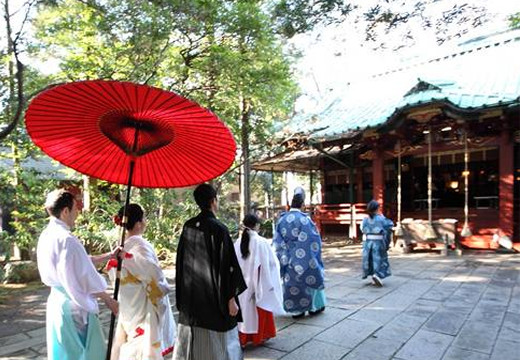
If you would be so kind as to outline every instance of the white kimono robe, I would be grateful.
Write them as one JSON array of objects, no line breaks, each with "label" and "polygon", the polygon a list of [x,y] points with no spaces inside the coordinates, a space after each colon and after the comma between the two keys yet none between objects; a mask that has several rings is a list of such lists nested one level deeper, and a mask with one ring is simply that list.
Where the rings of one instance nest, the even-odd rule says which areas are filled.
[{"label": "white kimono robe", "polygon": [[279,262],[270,245],[267,240],[259,235],[254,230],[249,230],[250,240],[249,246],[250,254],[246,259],[243,258],[240,250],[241,238],[235,242],[235,250],[247,287],[245,291],[239,295],[239,302],[243,318],[243,322],[238,322],[238,328],[241,333],[248,334],[256,334],[258,331],[258,315],[256,307],[258,307],[275,314],[284,314],[283,305],[283,299],[280,276],[280,267]]},{"label": "white kimono robe", "polygon": [[97,300],[94,294],[105,291],[107,287],[106,281],[97,271],[82,245],[76,237],[72,235],[67,224],[52,216],[48,225],[39,238],[37,249],[37,260],[40,277],[44,283],[52,288],[47,303],[46,323],[48,360],[85,360],[97,358],[104,358],[106,351],[105,340],[96,314],[99,312]]},{"label": "white kimono robe", "polygon": [[[150,360],[163,359],[163,355],[170,353],[173,349],[175,337],[175,325],[168,295],[169,287],[161,269],[153,248],[151,244],[140,236],[131,236],[125,242],[124,248],[127,253],[122,265],[119,301],[119,314],[112,354],[112,360],[138,360],[143,359]],[[112,267],[109,272],[111,279],[115,278],[115,267]]]}]

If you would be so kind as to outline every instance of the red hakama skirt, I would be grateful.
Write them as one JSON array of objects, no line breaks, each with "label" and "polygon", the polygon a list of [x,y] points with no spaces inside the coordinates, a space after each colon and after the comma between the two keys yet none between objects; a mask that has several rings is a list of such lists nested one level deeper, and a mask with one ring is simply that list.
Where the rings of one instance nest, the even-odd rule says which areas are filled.
[{"label": "red hakama skirt", "polygon": [[276,336],[276,330],[273,313],[262,309],[257,306],[258,320],[258,332],[254,334],[246,334],[239,332],[240,343],[242,347],[251,342],[256,346],[261,344],[265,341]]}]

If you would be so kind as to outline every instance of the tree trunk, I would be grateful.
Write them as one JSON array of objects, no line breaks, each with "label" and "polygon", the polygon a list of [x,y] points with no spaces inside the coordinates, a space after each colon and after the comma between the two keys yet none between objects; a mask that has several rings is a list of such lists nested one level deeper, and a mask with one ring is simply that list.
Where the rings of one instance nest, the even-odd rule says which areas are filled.
[{"label": "tree trunk", "polygon": [[[9,11],[9,1],[5,0],[4,5],[4,17],[6,24],[7,46],[7,54],[9,58],[9,63],[8,67],[9,73],[9,85],[10,91],[9,98],[9,102],[6,108],[6,116],[10,121],[5,128],[0,131],[0,141],[4,139],[15,129],[21,117],[22,111],[24,107],[23,82],[23,64],[19,61],[18,56],[17,44],[13,41],[12,34],[12,30]],[[13,112],[13,106],[15,102],[15,80],[16,78],[17,90],[17,107],[16,112]],[[16,61],[16,76],[14,73],[14,67]]]},{"label": "tree trunk", "polygon": [[242,150],[241,183],[241,219],[251,211],[250,175],[251,168],[250,167],[249,150],[250,114],[250,103],[248,99],[242,99],[241,110],[241,146]]},{"label": "tree trunk", "polygon": [[[15,57],[14,46],[12,39],[12,31],[9,10],[9,1],[5,0],[4,7],[4,17],[6,22],[7,44],[7,54],[9,58],[8,68],[9,84],[9,93],[8,102],[5,110],[6,118],[10,120],[13,116],[13,112],[14,104],[16,100],[15,95],[15,90],[16,86],[15,82],[14,61]],[[12,184],[15,190],[15,193],[13,199],[13,206],[12,211],[16,213],[19,208],[19,191],[21,191],[20,180],[21,170],[20,159],[17,141],[16,140],[17,134],[16,127],[13,127],[6,135],[12,132],[14,137],[11,148],[12,152],[13,168],[12,170],[13,174]],[[19,248],[15,242],[12,248],[12,254],[13,258],[17,258],[23,260],[29,260],[29,252]],[[16,223],[19,222],[19,218],[15,216],[12,221]],[[2,131],[5,132],[9,127],[9,126]]]}]

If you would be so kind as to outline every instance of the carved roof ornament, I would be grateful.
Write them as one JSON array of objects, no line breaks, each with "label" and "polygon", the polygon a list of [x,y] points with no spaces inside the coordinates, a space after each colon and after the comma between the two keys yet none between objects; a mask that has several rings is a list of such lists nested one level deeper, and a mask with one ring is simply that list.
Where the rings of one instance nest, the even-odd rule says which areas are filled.
[{"label": "carved roof ornament", "polygon": [[443,110],[438,107],[428,107],[424,108],[420,108],[416,110],[410,112],[407,116],[408,119],[412,119],[422,124],[429,122],[431,119],[435,117],[443,114]]},{"label": "carved roof ornament", "polygon": [[375,155],[373,150],[369,150],[359,155],[360,159],[365,160],[373,160]]},{"label": "carved roof ornament", "polygon": [[425,81],[418,78],[418,83],[404,95],[407,96],[426,91],[443,91],[440,87]]}]

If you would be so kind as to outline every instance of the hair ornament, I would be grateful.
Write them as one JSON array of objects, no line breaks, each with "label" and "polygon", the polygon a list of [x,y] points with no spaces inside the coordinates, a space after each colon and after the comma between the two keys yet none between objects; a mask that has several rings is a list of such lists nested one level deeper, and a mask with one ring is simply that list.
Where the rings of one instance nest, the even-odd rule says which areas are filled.
[{"label": "hair ornament", "polygon": [[114,215],[113,218],[114,223],[119,226],[122,226],[122,220],[118,215]]}]

